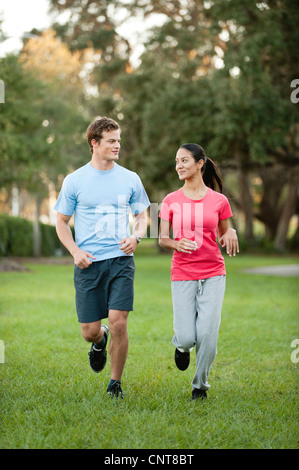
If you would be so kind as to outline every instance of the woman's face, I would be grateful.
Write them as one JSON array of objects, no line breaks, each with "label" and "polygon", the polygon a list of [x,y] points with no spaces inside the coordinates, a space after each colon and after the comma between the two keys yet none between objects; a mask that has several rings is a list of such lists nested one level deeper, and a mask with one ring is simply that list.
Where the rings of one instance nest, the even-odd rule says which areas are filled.
[{"label": "woman's face", "polygon": [[198,162],[196,162],[192,154],[187,150],[182,148],[177,151],[176,157],[176,170],[178,174],[180,180],[185,180],[194,178],[201,170],[203,163],[202,159]]}]

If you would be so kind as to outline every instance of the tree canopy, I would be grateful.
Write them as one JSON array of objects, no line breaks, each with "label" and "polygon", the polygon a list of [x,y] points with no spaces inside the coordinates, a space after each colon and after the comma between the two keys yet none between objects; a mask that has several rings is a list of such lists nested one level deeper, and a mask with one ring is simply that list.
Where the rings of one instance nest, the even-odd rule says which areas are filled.
[{"label": "tree canopy", "polygon": [[[277,249],[285,249],[290,217],[298,213],[299,145],[298,105],[291,100],[291,84],[298,76],[298,9],[295,0],[242,1],[162,0],[119,0],[107,1],[50,0],[51,10],[59,15],[49,31],[34,31],[34,37],[25,41],[21,56],[1,59],[1,77],[9,91],[8,106],[1,105],[1,162],[5,169],[1,176],[3,185],[15,180],[18,169],[26,167],[23,176],[34,166],[37,175],[44,174],[56,184],[61,180],[57,177],[86,161],[88,148],[84,141],[84,132],[89,122],[99,115],[108,115],[119,121],[123,131],[121,163],[139,173],[152,200],[158,203],[165,193],[179,186],[174,166],[176,149],[184,142],[198,142],[220,166],[225,178],[225,191],[237,211],[244,216],[244,235],[249,240],[254,237],[253,220],[259,220],[264,224],[267,237],[275,242]],[[127,19],[136,17],[141,24],[152,18],[152,27],[140,37],[145,49],[137,64],[133,62],[129,30],[122,36]],[[154,20],[158,16],[163,19],[157,27]]]}]

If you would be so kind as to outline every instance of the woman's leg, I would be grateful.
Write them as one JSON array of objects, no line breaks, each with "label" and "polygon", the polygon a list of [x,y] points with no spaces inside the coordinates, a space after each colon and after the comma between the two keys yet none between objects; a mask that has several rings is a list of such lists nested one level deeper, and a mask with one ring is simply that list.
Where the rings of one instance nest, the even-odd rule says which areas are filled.
[{"label": "woman's leg", "polygon": [[225,290],[225,276],[216,276],[198,282],[198,288],[196,297],[197,305],[196,330],[196,371],[192,383],[192,387],[203,390],[207,390],[210,386],[207,381],[211,366],[216,356],[218,335],[220,325],[221,313]]},{"label": "woman's leg", "polygon": [[195,345],[196,335],[195,327],[196,315],[196,303],[197,281],[172,281],[171,283],[173,307],[173,321],[174,335],[172,341],[175,346],[181,350],[187,352]]}]

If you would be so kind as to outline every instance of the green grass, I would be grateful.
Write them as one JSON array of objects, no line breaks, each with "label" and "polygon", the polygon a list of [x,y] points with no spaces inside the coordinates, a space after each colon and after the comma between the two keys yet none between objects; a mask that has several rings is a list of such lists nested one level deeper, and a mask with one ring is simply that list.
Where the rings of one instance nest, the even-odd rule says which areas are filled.
[{"label": "green grass", "polygon": [[106,394],[106,387],[110,377],[110,361],[101,374],[94,374],[89,367],[87,353],[90,347],[81,337],[75,311],[72,265],[30,264],[31,273],[0,273],[0,337],[5,343],[5,363],[0,365],[1,391],[0,416],[0,448],[5,449],[88,449],[271,449],[298,449],[298,403],[297,398],[298,366],[291,361],[291,340],[299,337],[298,324],[298,278],[244,274],[243,268],[261,265],[295,263],[299,258],[237,256],[232,259],[226,258],[227,270],[227,287],[218,344],[218,353],[209,377],[211,387],[206,402],[191,401],[191,382],[195,367],[195,353],[191,354],[191,363],[187,371],[181,372],[176,369],[173,358],[172,333],[172,310],[169,279],[170,257],[166,255],[156,255],[147,243],[136,257],[135,306],[129,317],[130,349],[122,381],[126,400],[111,400]]}]

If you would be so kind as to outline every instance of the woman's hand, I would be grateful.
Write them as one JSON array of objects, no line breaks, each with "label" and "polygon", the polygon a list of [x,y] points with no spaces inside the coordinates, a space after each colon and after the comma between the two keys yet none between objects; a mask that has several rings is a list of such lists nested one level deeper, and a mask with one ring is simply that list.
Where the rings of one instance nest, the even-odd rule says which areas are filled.
[{"label": "woman's hand", "polygon": [[229,228],[228,228],[219,240],[219,242],[222,247],[226,247],[226,251],[229,256],[235,256],[239,251],[238,239],[237,234],[235,229]]},{"label": "woman's hand", "polygon": [[179,252],[187,253],[190,254],[197,249],[197,245],[196,241],[194,241],[184,238],[180,239],[182,240],[176,240],[176,247],[175,249]]}]

